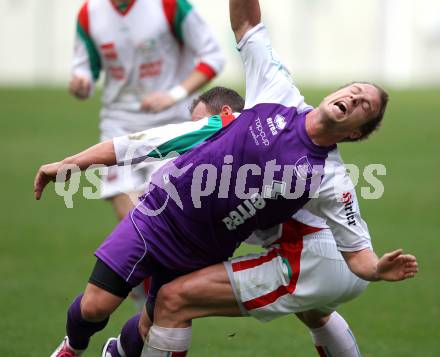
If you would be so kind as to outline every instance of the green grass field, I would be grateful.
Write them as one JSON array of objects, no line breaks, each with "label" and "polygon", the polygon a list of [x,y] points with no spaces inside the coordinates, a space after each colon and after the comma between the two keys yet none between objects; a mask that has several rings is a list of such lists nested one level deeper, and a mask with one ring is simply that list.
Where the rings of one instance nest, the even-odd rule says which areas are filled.
[{"label": "green grass field", "polygon": [[[85,200],[78,193],[74,198],[74,209],[67,209],[61,197],[56,196],[51,185],[41,202],[33,201],[32,182],[37,168],[43,163],[57,160],[97,142],[99,100],[81,103],[70,98],[65,91],[52,89],[5,89],[0,89],[0,113],[1,151],[6,158],[1,166],[0,255],[0,355],[11,357],[49,356],[64,335],[65,315],[70,302],[84,287],[94,262],[92,253],[116,223],[111,207],[106,202]],[[385,193],[381,200],[361,200],[361,209],[370,229],[376,251],[380,253],[400,247],[419,256],[420,272],[417,278],[403,283],[374,283],[361,297],[340,309],[352,327],[364,356],[438,356],[440,316],[440,240],[439,233],[440,193],[439,176],[440,90],[394,91],[385,123],[380,133],[369,142],[343,145],[342,150],[345,161],[363,166],[370,163],[383,163],[387,169],[387,176],[383,178]],[[191,356],[316,356],[307,331],[294,317],[289,316],[267,324],[262,324],[250,318],[212,318],[195,321]],[[114,315],[108,327],[94,338],[85,356],[100,356],[100,348],[107,337],[116,335],[125,319],[135,311],[129,301]],[[325,91],[304,90],[308,102],[316,105]]]}]

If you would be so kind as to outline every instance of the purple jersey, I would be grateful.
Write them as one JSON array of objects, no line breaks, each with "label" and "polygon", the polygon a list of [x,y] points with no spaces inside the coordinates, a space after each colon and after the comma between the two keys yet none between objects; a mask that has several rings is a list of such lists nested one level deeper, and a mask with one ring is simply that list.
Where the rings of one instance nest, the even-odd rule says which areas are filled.
[{"label": "purple jersey", "polygon": [[[203,143],[186,153],[156,172],[150,186],[150,192],[144,196],[141,203],[133,213],[133,220],[146,242],[148,251],[167,268],[185,271],[189,271],[223,261],[232,255],[237,246],[256,229],[264,229],[287,220],[310,199],[310,192],[320,184],[320,172],[315,168],[323,167],[328,154],[334,147],[325,148],[315,145],[306,134],[305,117],[308,111],[298,114],[296,107],[288,107],[278,104],[259,104],[243,112],[235,121]],[[172,175],[176,167],[184,172],[179,175]]]}]

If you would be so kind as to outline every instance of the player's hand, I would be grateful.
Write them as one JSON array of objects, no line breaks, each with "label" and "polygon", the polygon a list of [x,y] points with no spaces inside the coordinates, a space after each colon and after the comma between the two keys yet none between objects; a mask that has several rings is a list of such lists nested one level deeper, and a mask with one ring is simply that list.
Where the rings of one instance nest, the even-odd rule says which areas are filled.
[{"label": "player's hand", "polygon": [[[35,177],[34,182],[34,195],[36,200],[39,200],[46,185],[51,181],[55,181],[57,174],[60,170],[62,166],[62,162],[54,162],[56,163],[47,164],[40,167]],[[66,180],[69,178],[66,176]]]},{"label": "player's hand", "polygon": [[84,77],[78,76],[73,76],[70,81],[69,84],[69,92],[74,96],[79,99],[83,100],[88,98],[90,94],[91,89],[91,85],[90,80]]},{"label": "player's hand", "polygon": [[398,281],[407,279],[412,278],[417,274],[418,270],[418,265],[416,257],[412,255],[408,254],[403,254],[402,248],[389,253],[384,254],[379,260],[377,264],[377,270],[378,278],[382,280],[391,281]]},{"label": "player's hand", "polygon": [[144,97],[141,103],[141,109],[147,111],[151,112],[156,113],[160,112],[174,105],[176,102],[170,94],[166,92],[154,92]]}]

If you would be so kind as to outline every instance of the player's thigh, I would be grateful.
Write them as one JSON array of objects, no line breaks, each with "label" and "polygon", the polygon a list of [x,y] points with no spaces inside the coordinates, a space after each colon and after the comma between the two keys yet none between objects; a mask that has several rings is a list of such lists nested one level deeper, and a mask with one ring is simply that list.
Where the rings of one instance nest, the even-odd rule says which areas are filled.
[{"label": "player's thigh", "polygon": [[233,291],[225,266],[222,264],[217,264],[183,276],[182,276],[163,286],[159,291],[156,304],[154,317],[156,324],[166,327],[178,327],[177,324],[196,318],[208,316],[242,316],[241,312],[235,297]]},{"label": "player's thigh", "polygon": [[138,196],[142,193],[138,192],[133,192],[125,194],[125,193],[118,194],[110,198],[112,204],[118,219],[121,220],[128,214],[131,209],[133,209],[138,202]]}]

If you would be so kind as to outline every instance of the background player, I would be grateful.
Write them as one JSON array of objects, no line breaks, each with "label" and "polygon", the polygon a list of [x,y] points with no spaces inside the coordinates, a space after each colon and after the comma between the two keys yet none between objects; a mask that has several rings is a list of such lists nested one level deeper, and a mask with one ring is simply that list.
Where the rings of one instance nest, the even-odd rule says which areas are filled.
[{"label": "background player", "polygon": [[[69,85],[70,93],[80,99],[86,99],[93,93],[94,84],[102,71],[105,79],[102,97],[103,106],[100,113],[100,141],[161,125],[188,120],[189,116],[187,111],[192,99],[192,94],[214,77],[221,70],[224,60],[219,46],[209,28],[187,0],[87,0],[78,13],[77,28],[71,81]],[[108,169],[108,174],[101,177],[101,198],[110,199],[120,221],[136,203],[154,164],[142,169],[132,170],[119,168],[115,166]],[[148,281],[133,289],[131,296],[139,309],[142,305],[144,287],[148,287]]]},{"label": "background player", "polygon": [[[102,97],[103,106],[100,113],[100,137],[101,141],[161,125],[189,120],[188,108],[192,100],[192,94],[214,77],[222,68],[224,61],[220,48],[207,25],[187,0],[87,0],[79,11],[71,81],[69,85],[70,92],[79,99],[86,99],[92,94],[95,82],[103,71],[105,80]],[[120,168],[112,167],[104,178],[101,190],[102,197],[111,199],[118,218],[122,219],[132,207],[145,182],[148,173],[140,169],[127,175]]]}]

